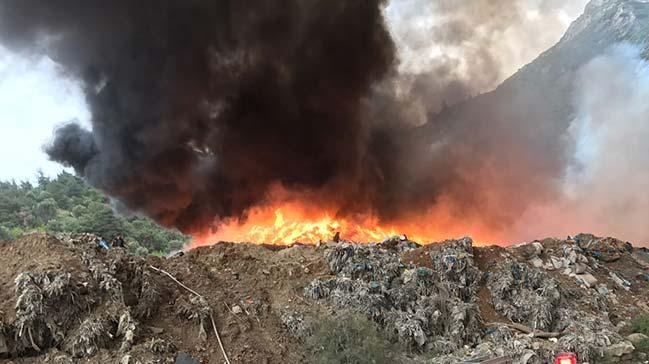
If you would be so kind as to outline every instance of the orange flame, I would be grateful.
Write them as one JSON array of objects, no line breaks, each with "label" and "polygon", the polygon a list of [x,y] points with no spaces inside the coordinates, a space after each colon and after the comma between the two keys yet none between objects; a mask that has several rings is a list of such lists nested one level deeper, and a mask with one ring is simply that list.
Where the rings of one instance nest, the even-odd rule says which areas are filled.
[{"label": "orange flame", "polygon": [[485,230],[479,226],[473,226],[467,221],[459,221],[436,209],[416,218],[406,221],[383,224],[374,216],[370,214],[364,216],[338,217],[331,211],[299,202],[276,203],[248,210],[246,219],[231,219],[219,221],[207,231],[194,234],[194,239],[188,248],[214,244],[221,241],[282,245],[289,245],[295,243],[313,244],[322,241],[331,241],[336,233],[340,233],[341,239],[362,243],[377,242],[396,235],[405,235],[411,240],[424,244],[469,235],[481,242],[492,241],[497,235]]}]

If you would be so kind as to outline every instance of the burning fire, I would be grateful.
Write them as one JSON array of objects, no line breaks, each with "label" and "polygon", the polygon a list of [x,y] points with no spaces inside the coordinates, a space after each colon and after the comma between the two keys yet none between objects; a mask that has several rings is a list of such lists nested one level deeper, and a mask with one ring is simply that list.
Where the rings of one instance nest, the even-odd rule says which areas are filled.
[{"label": "burning fire", "polygon": [[412,220],[384,225],[373,215],[340,218],[330,211],[317,210],[302,203],[292,202],[254,208],[248,211],[246,219],[231,219],[218,222],[207,232],[195,234],[190,248],[214,244],[221,241],[258,243],[262,244],[289,245],[295,243],[313,244],[322,241],[331,241],[338,232],[341,239],[362,243],[369,242],[377,242],[393,236],[406,235],[410,240],[425,244],[452,238],[470,235],[479,241],[494,241],[495,235],[478,228],[472,231],[464,230],[472,226],[465,221],[458,221],[447,216],[442,217],[439,212],[432,212]]}]

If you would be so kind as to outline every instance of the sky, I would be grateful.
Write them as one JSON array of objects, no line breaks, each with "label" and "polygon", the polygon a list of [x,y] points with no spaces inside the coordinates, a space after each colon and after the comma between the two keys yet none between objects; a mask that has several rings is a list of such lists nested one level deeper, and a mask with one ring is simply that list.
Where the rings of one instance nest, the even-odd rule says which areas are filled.
[{"label": "sky", "polygon": [[[51,138],[54,128],[76,118],[84,125],[89,126],[91,117],[84,100],[82,91],[77,83],[63,74],[54,62],[45,57],[37,58],[14,54],[0,47],[0,180],[34,180],[39,170],[49,176],[54,176],[63,169],[60,165],[49,161],[42,148]],[[572,20],[578,16],[587,0],[556,1],[552,0],[521,0],[528,8],[525,19],[507,31],[501,41],[494,45],[494,54],[504,62],[502,76],[498,79],[484,85],[482,91],[487,91],[522,66],[531,61],[541,52],[556,42]],[[435,14],[431,6],[422,6],[430,0],[393,0],[385,12],[400,53],[401,69],[416,70],[436,61],[442,55],[448,55],[463,59],[462,49],[436,46],[432,41],[420,41],[433,38],[427,34],[436,29],[436,22],[444,18]]]},{"label": "sky", "polygon": [[61,166],[48,160],[42,148],[49,140],[55,127],[69,120],[76,119],[89,126],[90,115],[85,103],[81,89],[77,83],[61,74],[56,64],[47,58],[30,58],[13,54],[0,47],[0,180],[34,180],[39,170],[49,176],[54,176],[62,170]]}]

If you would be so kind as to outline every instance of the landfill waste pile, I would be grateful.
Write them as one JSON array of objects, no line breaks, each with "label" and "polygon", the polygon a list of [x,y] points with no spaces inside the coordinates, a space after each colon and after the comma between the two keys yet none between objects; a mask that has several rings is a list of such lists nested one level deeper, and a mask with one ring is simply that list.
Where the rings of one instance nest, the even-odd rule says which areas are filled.
[{"label": "landfill waste pile", "polygon": [[0,243],[0,362],[16,363],[311,363],[326,349],[309,346],[321,321],[345,316],[350,311],[376,326],[390,343],[397,363],[480,363],[503,357],[517,364],[549,363],[561,352],[575,353],[580,363],[648,363],[649,339],[631,325],[634,319],[649,314],[649,251],[619,240],[582,234],[564,239],[546,239],[509,247],[477,247],[469,237],[421,246],[401,235],[374,244],[357,244],[342,240],[286,247],[222,243],[165,258],[131,256],[124,248],[98,249],[94,235],[56,237],[37,233],[16,241]]},{"label": "landfill waste pile", "polygon": [[471,239],[467,239],[446,243],[440,252],[431,253],[432,267],[403,264],[398,253],[418,249],[413,242],[389,240],[377,245],[358,245],[346,244],[338,245],[326,251],[325,257],[335,278],[316,279],[305,288],[305,296],[312,299],[324,299],[339,308],[350,308],[361,312],[384,326],[386,330],[396,333],[400,342],[421,351],[452,352],[468,344],[479,343],[480,320],[479,309],[474,299],[481,276],[472,261]]}]

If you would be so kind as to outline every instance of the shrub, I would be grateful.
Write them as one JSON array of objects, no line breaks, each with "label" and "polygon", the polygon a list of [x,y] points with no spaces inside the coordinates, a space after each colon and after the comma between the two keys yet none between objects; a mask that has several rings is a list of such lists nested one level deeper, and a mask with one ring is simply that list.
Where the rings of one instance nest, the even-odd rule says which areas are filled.
[{"label": "shrub", "polygon": [[12,236],[9,230],[4,227],[0,226],[0,241],[5,241],[12,240],[13,237]]},{"label": "shrub", "polygon": [[631,323],[631,327],[634,333],[641,333],[645,335],[649,336],[649,315],[641,315],[633,319]]},{"label": "shrub", "polygon": [[649,353],[649,339],[646,339],[634,344],[636,351],[644,353]]},{"label": "shrub", "polygon": [[395,363],[395,346],[391,344],[385,335],[375,323],[356,313],[345,312],[334,317],[329,317],[317,323],[313,330],[313,334],[307,339],[307,346],[313,358],[311,362],[321,364],[339,363],[344,364],[382,364]]}]

